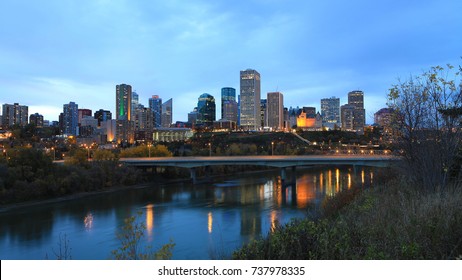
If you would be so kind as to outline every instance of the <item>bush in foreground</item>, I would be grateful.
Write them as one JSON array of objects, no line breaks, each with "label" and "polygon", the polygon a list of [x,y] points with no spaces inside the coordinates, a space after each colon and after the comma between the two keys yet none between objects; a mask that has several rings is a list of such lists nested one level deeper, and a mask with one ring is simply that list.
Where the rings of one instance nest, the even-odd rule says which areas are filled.
[{"label": "bush in foreground", "polygon": [[429,193],[422,193],[398,180],[394,180],[383,186],[363,191],[350,205],[338,210],[337,214],[322,218],[318,220],[295,220],[284,226],[279,227],[264,239],[254,241],[233,253],[233,259],[455,259],[462,255],[462,188],[453,187],[445,190]]}]

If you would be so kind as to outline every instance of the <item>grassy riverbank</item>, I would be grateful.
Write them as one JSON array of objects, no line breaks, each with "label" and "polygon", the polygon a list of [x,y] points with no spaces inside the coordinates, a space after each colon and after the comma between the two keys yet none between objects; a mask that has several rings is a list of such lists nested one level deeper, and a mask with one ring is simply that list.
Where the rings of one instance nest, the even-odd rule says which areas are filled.
[{"label": "grassy riverbank", "polygon": [[394,178],[374,188],[365,190],[353,189],[343,191],[326,202],[318,218],[293,221],[287,225],[279,226],[265,238],[254,241],[233,253],[233,259],[453,259],[460,258],[462,254],[462,187],[450,187],[445,190],[426,193],[409,185],[402,179]]}]

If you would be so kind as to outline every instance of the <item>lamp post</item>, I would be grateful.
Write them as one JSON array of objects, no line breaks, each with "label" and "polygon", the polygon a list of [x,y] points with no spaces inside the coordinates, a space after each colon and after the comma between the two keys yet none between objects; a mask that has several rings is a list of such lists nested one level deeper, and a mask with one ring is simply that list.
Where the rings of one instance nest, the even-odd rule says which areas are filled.
[{"label": "lamp post", "polygon": [[85,146],[86,150],[87,148],[87,159],[90,160],[90,147],[86,145]]},{"label": "lamp post", "polygon": [[209,155],[211,158],[212,153],[211,146],[211,142],[208,143],[209,149]]},{"label": "lamp post", "polygon": [[274,153],[274,142],[271,142],[271,154],[273,157]]},{"label": "lamp post", "polygon": [[150,142],[148,145],[148,156],[150,159],[151,155],[151,148],[152,144]]},{"label": "lamp post", "polygon": [[55,149],[53,146],[51,149],[53,152],[53,161],[55,161]]}]

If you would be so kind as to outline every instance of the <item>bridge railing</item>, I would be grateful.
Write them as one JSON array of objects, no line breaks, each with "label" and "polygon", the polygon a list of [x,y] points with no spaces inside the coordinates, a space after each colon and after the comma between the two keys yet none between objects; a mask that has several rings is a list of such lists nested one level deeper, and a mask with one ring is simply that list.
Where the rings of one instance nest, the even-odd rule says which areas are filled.
[{"label": "bridge railing", "polygon": [[334,150],[330,150],[328,153],[331,155],[361,155],[365,156],[369,155],[373,156],[380,155],[392,155],[392,152],[389,150],[375,150],[357,149],[338,149]]}]

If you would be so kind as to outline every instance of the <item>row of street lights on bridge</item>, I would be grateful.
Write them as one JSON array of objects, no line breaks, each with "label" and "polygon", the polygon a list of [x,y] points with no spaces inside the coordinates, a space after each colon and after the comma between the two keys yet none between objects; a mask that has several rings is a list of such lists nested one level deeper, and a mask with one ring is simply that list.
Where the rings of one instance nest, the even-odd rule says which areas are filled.
[{"label": "row of street lights on bridge", "polygon": [[[212,155],[212,144],[210,141],[207,145],[209,149],[209,157],[213,156]],[[274,143],[275,145],[274,141],[272,142],[271,143],[271,155],[274,155]]]}]

